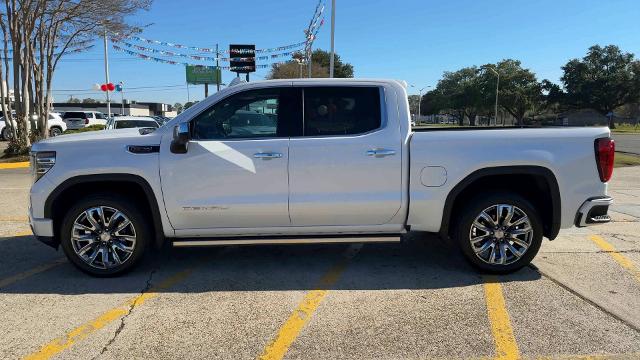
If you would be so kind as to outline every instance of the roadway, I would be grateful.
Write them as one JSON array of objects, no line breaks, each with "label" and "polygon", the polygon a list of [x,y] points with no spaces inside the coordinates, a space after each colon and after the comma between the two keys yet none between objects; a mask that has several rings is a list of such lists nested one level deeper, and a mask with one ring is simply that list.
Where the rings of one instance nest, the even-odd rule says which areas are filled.
[{"label": "roadway", "polygon": [[640,155],[640,133],[636,134],[613,134],[613,137],[616,143],[616,150],[624,152],[637,154]]}]

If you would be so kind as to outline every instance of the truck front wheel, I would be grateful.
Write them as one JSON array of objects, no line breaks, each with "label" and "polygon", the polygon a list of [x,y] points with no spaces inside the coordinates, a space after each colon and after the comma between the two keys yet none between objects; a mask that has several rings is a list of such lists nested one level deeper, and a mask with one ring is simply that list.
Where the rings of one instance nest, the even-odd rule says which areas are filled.
[{"label": "truck front wheel", "polygon": [[475,197],[461,211],[454,235],[467,259],[476,267],[487,272],[498,273],[509,273],[517,270],[529,264],[537,253],[541,245],[543,232],[540,217],[534,206],[528,201],[517,194],[509,193],[493,193],[487,195]]},{"label": "truck front wheel", "polygon": [[151,231],[145,216],[137,207],[122,197],[114,194],[102,194],[89,196],[79,201],[71,207],[65,216],[60,231],[61,245],[68,259],[82,271],[91,275],[103,277],[119,275],[129,270],[139,262],[145,250]]}]

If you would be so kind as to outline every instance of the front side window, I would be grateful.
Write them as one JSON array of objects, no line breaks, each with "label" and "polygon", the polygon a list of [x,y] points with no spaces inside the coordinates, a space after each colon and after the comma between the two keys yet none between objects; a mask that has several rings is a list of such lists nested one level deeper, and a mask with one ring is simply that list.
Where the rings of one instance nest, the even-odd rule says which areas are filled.
[{"label": "front side window", "polygon": [[377,129],[381,126],[380,90],[376,87],[318,87],[304,89],[304,136],[350,135],[363,133]]},{"label": "front side window", "polygon": [[[98,119],[105,119],[104,115],[101,113],[95,113],[95,118]],[[87,116],[90,117],[90,114]]]},{"label": "front side window", "polygon": [[296,92],[290,88],[273,88],[267,89],[251,90],[235,94],[217,103],[196,117],[193,124],[193,135],[195,139],[218,140],[248,138],[286,137],[289,133],[288,127],[291,123],[289,119],[295,117],[294,112],[299,107],[295,106]]}]

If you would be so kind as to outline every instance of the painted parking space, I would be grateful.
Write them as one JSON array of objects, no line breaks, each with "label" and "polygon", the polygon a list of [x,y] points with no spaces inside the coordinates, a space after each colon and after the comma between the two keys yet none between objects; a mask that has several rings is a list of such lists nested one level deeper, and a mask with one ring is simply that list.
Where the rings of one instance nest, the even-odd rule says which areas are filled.
[{"label": "painted parking space", "polygon": [[[5,358],[189,358],[269,359],[456,358],[637,358],[640,354],[640,283],[634,274],[640,263],[640,218],[619,212],[612,223],[602,227],[564,231],[558,239],[544,244],[533,265],[513,275],[490,277],[478,273],[466,263],[453,244],[424,234],[411,234],[400,244],[275,246],[210,249],[175,249],[148,256],[140,267],[121,278],[97,279],[80,273],[65,260],[62,254],[37,242],[27,231],[8,226],[26,226],[22,205],[14,205],[26,196],[17,191],[0,200],[5,207],[0,222],[4,234],[0,241],[0,330],[0,357]],[[28,179],[28,170],[7,170],[16,174],[0,179],[0,186],[10,187]],[[632,194],[618,204],[620,210],[634,208],[633,187],[621,188],[614,183],[613,190]]]}]

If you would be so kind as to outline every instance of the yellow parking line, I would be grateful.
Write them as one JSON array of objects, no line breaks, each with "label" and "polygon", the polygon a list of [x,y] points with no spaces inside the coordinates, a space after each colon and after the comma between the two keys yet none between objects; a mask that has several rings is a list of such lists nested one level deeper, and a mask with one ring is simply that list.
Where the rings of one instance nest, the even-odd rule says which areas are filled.
[{"label": "yellow parking line", "polygon": [[628,271],[640,282],[640,269],[628,258],[616,250],[611,244],[606,241],[600,236],[596,235],[592,235],[590,238],[599,248],[606,252],[621,266]]},{"label": "yellow parking line", "polygon": [[61,258],[49,263],[38,266],[26,271],[17,274],[0,280],[0,289],[10,285],[16,282],[48,270],[61,264],[66,262],[66,258]]},{"label": "yellow parking line", "polygon": [[507,310],[502,288],[498,279],[494,276],[485,276],[484,289],[488,315],[495,344],[496,352],[495,359],[505,360],[510,359],[519,359],[520,355],[511,324],[510,317]]},{"label": "yellow parking line", "polygon": [[259,358],[262,360],[269,360],[282,359],[286,354],[288,350],[317,309],[328,292],[327,288],[334,284],[340,277],[349,262],[362,248],[362,244],[357,244],[351,246],[338,262],[322,277],[318,285],[318,289],[309,291],[298,306],[280,329],[275,339],[266,346]]},{"label": "yellow parking line", "polygon": [[24,168],[28,168],[30,163],[28,161],[26,162],[20,162],[4,163],[0,163],[0,169],[9,169]]},{"label": "yellow parking line", "polygon": [[86,338],[93,333],[116,320],[120,319],[135,308],[141,306],[147,301],[158,296],[158,292],[171,287],[187,278],[192,273],[192,269],[188,269],[180,272],[168,278],[148,291],[127,301],[123,304],[107,311],[91,321],[81,325],[59,338],[55,339],[43,346],[36,352],[25,357],[25,359],[48,359],[71,347],[78,342]]}]

